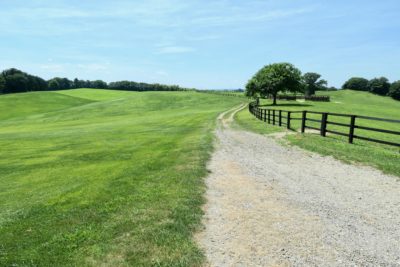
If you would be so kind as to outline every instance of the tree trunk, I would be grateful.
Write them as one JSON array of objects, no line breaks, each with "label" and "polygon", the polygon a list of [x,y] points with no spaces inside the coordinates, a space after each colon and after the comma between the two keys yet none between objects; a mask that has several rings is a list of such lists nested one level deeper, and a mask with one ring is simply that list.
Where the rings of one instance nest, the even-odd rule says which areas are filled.
[{"label": "tree trunk", "polygon": [[277,95],[275,94],[273,94],[273,104],[271,105],[276,105],[276,101]]}]

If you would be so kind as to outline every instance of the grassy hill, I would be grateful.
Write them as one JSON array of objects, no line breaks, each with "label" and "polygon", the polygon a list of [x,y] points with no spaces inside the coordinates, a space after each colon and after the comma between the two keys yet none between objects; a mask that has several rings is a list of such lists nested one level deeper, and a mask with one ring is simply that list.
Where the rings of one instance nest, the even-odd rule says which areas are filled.
[{"label": "grassy hill", "polygon": [[[318,133],[309,133],[303,134],[295,134],[286,136],[285,140],[292,144],[297,145],[303,148],[320,153],[324,155],[330,155],[342,160],[349,162],[357,162],[377,167],[385,172],[400,176],[400,157],[399,148],[355,139],[354,144],[348,144],[346,137],[328,134],[326,138],[321,137]],[[269,100],[263,100],[262,105],[267,108],[298,111],[299,110],[324,111],[328,112],[361,115],[379,117],[400,120],[400,101],[396,101],[389,97],[384,97],[365,92],[345,90],[335,92],[318,92],[321,94],[331,96],[331,102],[293,101],[278,101],[278,105],[274,107]],[[278,127],[267,124],[256,119],[247,110],[243,110],[236,116],[236,120],[239,126],[248,129],[265,134],[277,132],[285,131],[285,128]],[[359,125],[400,131],[400,124],[396,124],[384,122],[357,119],[357,124]],[[396,142],[400,143],[400,136],[378,133],[357,129],[355,133],[363,136]],[[349,118],[333,117],[327,119],[342,123],[349,123]],[[347,133],[348,129],[340,126],[329,125],[328,128],[334,130]],[[293,121],[291,126],[295,129],[300,129],[300,121]],[[309,114],[308,117],[314,119],[321,119],[321,115],[313,115]],[[309,126],[319,127],[319,123],[307,122]],[[302,115],[298,114],[293,117],[299,117]]]},{"label": "grassy hill", "polygon": [[191,239],[193,231],[198,227],[202,212],[201,208],[204,186],[201,177],[206,175],[205,165],[211,151],[212,131],[217,114],[238,104],[243,100],[239,98],[189,92],[150,92],[142,93],[88,89],[68,90],[70,91],[25,93],[0,96],[0,188],[0,266],[80,266],[84,265],[179,266],[193,266],[202,263],[202,254]]}]

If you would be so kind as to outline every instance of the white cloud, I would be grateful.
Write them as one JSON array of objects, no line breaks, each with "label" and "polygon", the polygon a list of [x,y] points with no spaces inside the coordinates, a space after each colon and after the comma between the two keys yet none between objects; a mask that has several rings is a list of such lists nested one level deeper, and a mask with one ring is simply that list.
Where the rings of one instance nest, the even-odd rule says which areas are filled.
[{"label": "white cloud", "polygon": [[293,16],[307,13],[313,10],[309,8],[303,8],[299,9],[281,10],[276,10],[264,12],[253,11],[251,12],[242,12],[234,14],[225,15],[209,16],[204,16],[196,18],[192,21],[192,25],[193,24],[210,27],[213,26],[227,26],[231,25],[249,23],[274,20],[281,19]]}]

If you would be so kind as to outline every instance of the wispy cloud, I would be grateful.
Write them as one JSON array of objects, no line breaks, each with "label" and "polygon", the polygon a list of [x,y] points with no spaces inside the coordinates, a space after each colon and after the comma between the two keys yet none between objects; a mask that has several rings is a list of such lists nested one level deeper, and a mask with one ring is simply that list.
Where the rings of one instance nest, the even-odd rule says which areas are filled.
[{"label": "wispy cloud", "polygon": [[248,12],[236,14],[223,15],[213,16],[204,16],[196,18],[192,21],[192,25],[193,24],[210,27],[211,26],[226,26],[238,24],[257,22],[276,20],[290,17],[307,13],[312,12],[312,8],[299,8],[301,9],[278,10],[269,11],[265,12],[261,12],[249,14]]}]

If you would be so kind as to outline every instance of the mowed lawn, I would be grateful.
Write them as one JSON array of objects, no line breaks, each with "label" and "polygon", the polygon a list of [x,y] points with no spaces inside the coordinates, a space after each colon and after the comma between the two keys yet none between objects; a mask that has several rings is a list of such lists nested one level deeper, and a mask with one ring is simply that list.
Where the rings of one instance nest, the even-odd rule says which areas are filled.
[{"label": "mowed lawn", "polygon": [[[305,149],[317,152],[324,155],[329,155],[347,162],[360,163],[373,166],[387,173],[400,176],[400,151],[399,147],[378,144],[358,139],[354,139],[354,144],[348,144],[348,139],[345,137],[328,133],[326,138],[320,136],[318,132],[313,133],[306,130],[306,134],[298,134],[287,135],[285,139],[290,143],[301,147]],[[400,120],[400,102],[387,97],[378,96],[367,92],[362,92],[347,90],[343,90],[335,92],[318,92],[319,94],[331,96],[331,102],[319,102],[307,101],[303,102],[278,100],[278,106],[271,106],[271,101],[267,100],[262,101],[263,108],[268,108],[297,111],[305,110],[360,115]],[[240,112],[236,116],[236,122],[240,127],[261,133],[267,134],[277,132],[284,131],[285,127],[279,127],[259,121],[246,109]],[[356,129],[354,134],[362,136],[400,143],[400,136],[389,134]],[[400,122],[399,124],[361,119],[357,119],[356,124],[363,126],[400,131]],[[349,124],[351,118],[337,117],[328,117],[328,121]],[[328,125],[328,129],[348,133],[348,128],[340,126]],[[301,124],[301,120],[292,121],[292,129],[299,131]],[[319,123],[307,121],[307,125],[318,128],[321,127]],[[308,118],[320,120],[322,115],[316,115],[308,114]],[[302,114],[292,114],[292,117],[300,118]]]},{"label": "mowed lawn", "polygon": [[195,266],[203,263],[203,255],[192,239],[194,232],[200,224],[204,187],[203,178],[207,173],[205,165],[212,149],[213,130],[218,113],[240,104],[244,99],[191,92],[149,92],[143,93],[87,89],[55,92],[36,92],[0,96],[0,266],[125,266]]}]

